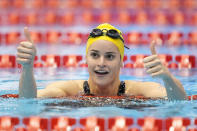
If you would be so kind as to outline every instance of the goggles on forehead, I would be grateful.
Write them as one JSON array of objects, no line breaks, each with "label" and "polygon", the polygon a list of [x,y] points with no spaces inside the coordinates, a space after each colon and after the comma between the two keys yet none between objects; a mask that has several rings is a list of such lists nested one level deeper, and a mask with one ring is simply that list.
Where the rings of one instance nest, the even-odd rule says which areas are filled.
[{"label": "goggles on forehead", "polygon": [[[96,28],[94,29],[93,29],[88,38],[89,39],[91,37],[97,37],[105,35],[114,39],[120,39],[124,44],[124,41],[122,37],[121,37],[119,32],[117,30],[113,29],[107,30],[108,29],[101,29],[103,30]],[[124,45],[125,48],[130,49],[128,47]],[[106,32],[103,31],[105,30]]]}]

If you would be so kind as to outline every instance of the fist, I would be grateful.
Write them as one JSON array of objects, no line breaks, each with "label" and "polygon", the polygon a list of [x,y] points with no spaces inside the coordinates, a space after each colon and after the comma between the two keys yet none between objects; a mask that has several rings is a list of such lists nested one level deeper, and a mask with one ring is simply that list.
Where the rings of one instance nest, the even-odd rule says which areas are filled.
[{"label": "fist", "polygon": [[27,27],[24,28],[24,33],[27,40],[28,41],[25,41],[21,42],[17,48],[17,57],[16,59],[17,63],[21,64],[24,67],[33,67],[34,58],[36,54],[36,49],[34,44],[30,36],[30,34]]},{"label": "fist", "polygon": [[144,61],[144,67],[146,68],[146,72],[152,76],[153,77],[165,78],[168,77],[169,73],[168,68],[163,65],[156,52],[155,47],[156,41],[152,41],[151,44],[151,51],[152,55],[145,58],[144,57],[143,63]]}]

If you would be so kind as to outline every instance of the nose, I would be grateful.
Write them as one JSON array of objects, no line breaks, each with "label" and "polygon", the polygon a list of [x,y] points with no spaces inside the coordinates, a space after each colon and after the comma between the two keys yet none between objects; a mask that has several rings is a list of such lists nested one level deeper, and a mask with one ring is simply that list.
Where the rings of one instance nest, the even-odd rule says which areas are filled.
[{"label": "nose", "polygon": [[104,67],[105,65],[105,61],[104,56],[101,56],[99,59],[98,64],[99,66]]}]

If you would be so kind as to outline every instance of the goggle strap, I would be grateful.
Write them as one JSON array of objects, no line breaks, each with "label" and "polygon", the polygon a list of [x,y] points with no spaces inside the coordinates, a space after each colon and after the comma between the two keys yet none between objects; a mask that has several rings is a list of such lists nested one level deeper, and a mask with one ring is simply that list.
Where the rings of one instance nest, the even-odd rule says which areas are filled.
[{"label": "goggle strap", "polygon": [[124,45],[125,48],[130,49],[130,48]]},{"label": "goggle strap", "polygon": [[[106,30],[108,33],[108,31],[109,30],[105,29],[100,30],[102,29],[93,29],[88,38],[89,40],[90,37],[94,37],[101,36],[103,35],[103,30]],[[101,31],[102,33],[99,35],[94,35],[93,31],[94,32],[95,31],[96,32],[97,31]],[[123,38],[119,35],[123,33],[117,33],[119,34],[118,38],[120,38],[123,43],[124,44],[124,41]],[[124,48],[130,49],[130,48],[124,45],[125,46],[123,47],[126,47]],[[119,32],[117,30],[113,29],[111,30],[116,30],[114,31]],[[111,36],[107,35],[110,37],[113,37]]]}]

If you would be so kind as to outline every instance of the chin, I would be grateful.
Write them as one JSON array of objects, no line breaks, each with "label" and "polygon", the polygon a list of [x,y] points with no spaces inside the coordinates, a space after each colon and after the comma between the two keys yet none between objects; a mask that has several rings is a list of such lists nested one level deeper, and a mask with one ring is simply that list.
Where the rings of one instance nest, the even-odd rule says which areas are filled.
[{"label": "chin", "polygon": [[96,79],[95,82],[98,86],[105,86],[110,84],[111,82],[111,80],[107,80],[106,78],[104,79]]}]

